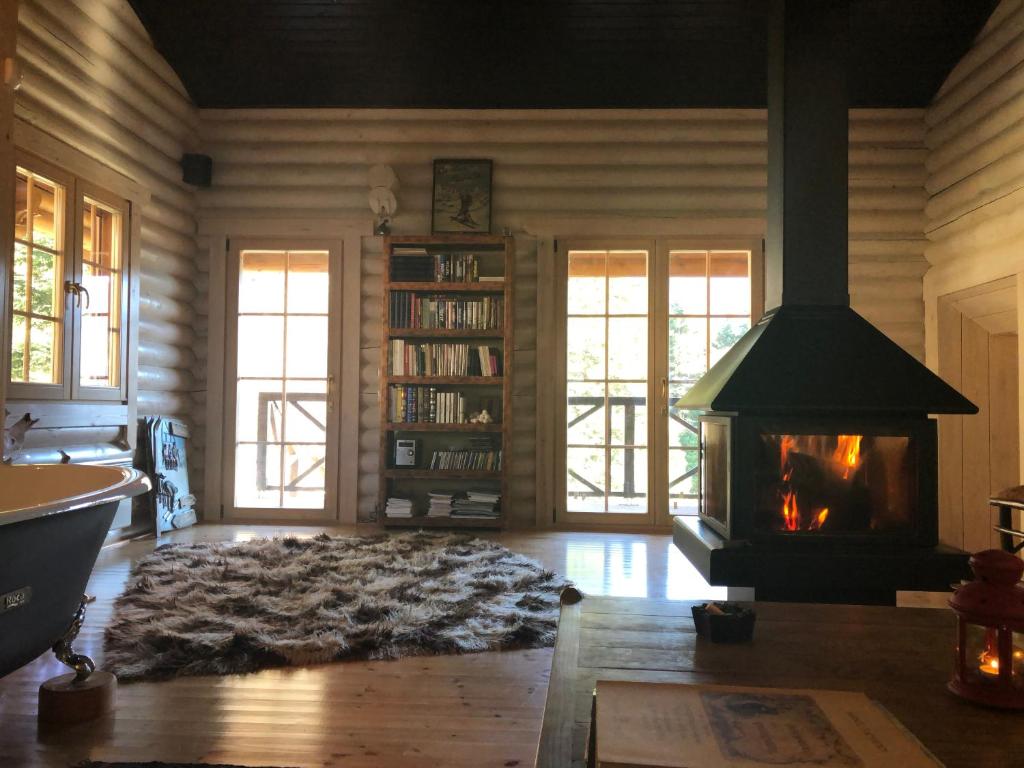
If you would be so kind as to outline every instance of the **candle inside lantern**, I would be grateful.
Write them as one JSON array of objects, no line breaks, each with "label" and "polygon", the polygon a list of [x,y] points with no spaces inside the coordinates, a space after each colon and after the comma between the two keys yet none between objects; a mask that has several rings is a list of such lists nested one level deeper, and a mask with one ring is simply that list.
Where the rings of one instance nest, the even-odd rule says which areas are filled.
[{"label": "candle inside lantern", "polygon": [[[986,675],[998,677],[1000,668],[998,645],[998,631],[994,628],[987,628],[986,633],[985,648],[978,657],[980,662],[979,671]],[[1012,650],[1012,657],[1015,662],[1011,671],[1011,675],[1024,659],[1024,649],[1014,646]]]}]

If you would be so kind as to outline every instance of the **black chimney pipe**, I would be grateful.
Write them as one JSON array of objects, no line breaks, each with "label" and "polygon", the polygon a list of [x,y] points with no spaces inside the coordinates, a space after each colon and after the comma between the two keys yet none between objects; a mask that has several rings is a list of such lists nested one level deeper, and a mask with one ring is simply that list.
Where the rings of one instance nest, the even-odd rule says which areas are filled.
[{"label": "black chimney pipe", "polygon": [[766,308],[785,305],[848,306],[848,76],[849,0],[773,0],[769,31],[768,94],[768,209],[766,251]]}]

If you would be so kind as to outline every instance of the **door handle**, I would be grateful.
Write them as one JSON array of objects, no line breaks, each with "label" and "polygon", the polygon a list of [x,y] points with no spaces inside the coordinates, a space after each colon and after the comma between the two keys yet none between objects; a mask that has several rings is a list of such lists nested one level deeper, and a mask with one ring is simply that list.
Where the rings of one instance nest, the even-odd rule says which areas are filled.
[{"label": "door handle", "polygon": [[327,377],[327,410],[329,414],[334,411],[334,400],[335,378],[333,374]]},{"label": "door handle", "polygon": [[668,412],[668,382],[667,377],[662,377],[660,381],[661,385],[661,416],[667,416]]},{"label": "door handle", "polygon": [[71,281],[64,281],[64,291],[66,295],[75,295],[75,307],[82,308],[82,296],[84,293],[85,299],[84,309],[89,309],[90,297],[89,291],[80,283]]}]

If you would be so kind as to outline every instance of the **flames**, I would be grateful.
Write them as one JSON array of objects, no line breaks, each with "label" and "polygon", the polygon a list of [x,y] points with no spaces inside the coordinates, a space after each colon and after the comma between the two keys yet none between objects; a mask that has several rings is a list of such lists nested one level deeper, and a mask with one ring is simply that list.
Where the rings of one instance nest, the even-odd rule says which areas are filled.
[{"label": "flames", "polygon": [[844,468],[843,475],[843,479],[849,479],[851,471],[855,471],[858,467],[860,462],[861,444],[863,436],[857,435],[839,435],[836,449],[833,454],[833,461],[840,465]]},{"label": "flames", "polygon": [[[823,462],[828,462],[829,453],[825,444],[830,438],[819,435],[781,435],[779,441],[780,467],[781,482],[779,488],[779,497],[783,531],[791,532],[822,530],[829,518],[830,510],[829,506],[816,506],[805,503],[801,506],[794,477],[797,467],[793,461],[793,454],[800,453],[813,458],[820,457]],[[847,482],[855,474],[861,463],[861,447],[863,435],[837,435],[835,448],[831,453],[831,471]]]}]

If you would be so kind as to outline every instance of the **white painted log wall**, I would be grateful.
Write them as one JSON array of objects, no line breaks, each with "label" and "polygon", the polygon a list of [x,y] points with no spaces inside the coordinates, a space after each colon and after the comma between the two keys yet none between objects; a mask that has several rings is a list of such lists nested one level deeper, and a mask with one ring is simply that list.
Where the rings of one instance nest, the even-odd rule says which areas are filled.
[{"label": "white painted log wall", "polygon": [[[1024,297],[1024,51],[1024,1],[1002,0],[967,54],[952,71],[925,115],[927,156],[926,257],[932,266],[925,276],[927,362],[931,367],[955,378],[954,383],[968,388],[967,374],[960,381],[961,320],[943,297],[1004,279],[1012,288],[1015,318],[1007,329],[1018,334],[1018,350],[1024,331],[1021,302]],[[1005,472],[997,472],[997,457],[973,455],[967,435],[981,427],[987,436],[986,422],[998,427],[998,414],[1007,411],[1007,404],[990,402],[987,396],[976,398],[981,409],[977,416],[940,418],[940,534],[945,542],[974,550],[988,545],[994,513],[987,503],[987,494],[1009,484]],[[1018,478],[1024,478],[1024,452],[1021,457]],[[1016,413],[1024,402],[1018,390]],[[1020,448],[1024,450],[1024,435],[1018,430]]]},{"label": "white painted log wall", "polygon": [[1019,0],[1003,0],[978,40],[952,72],[926,114],[928,155],[927,160],[927,260],[950,276],[963,265],[983,261],[1012,274],[1022,257],[1021,246],[1024,242],[1024,217],[1019,213],[1024,202],[1024,4]]},{"label": "white painted log wall", "polygon": [[[25,78],[16,98],[16,116],[111,168],[135,180],[151,194],[151,203],[145,208],[141,224],[138,401],[138,415],[161,414],[192,420],[193,409],[196,296],[207,297],[196,291],[195,194],[181,179],[179,160],[184,151],[194,151],[198,141],[198,114],[176,75],[155,48],[126,0],[20,0],[16,47]],[[194,467],[202,468],[201,453],[190,457]]]},{"label": "white painted log wall", "polygon": [[[428,230],[434,157],[484,157],[494,159],[494,231],[510,226],[531,249],[520,253],[521,269],[517,277],[517,340],[536,337],[537,241],[522,234],[586,234],[590,223],[598,222],[606,233],[620,222],[623,234],[679,232],[681,221],[690,235],[759,236],[764,230],[766,195],[766,124],[763,110],[432,111],[315,109],[311,110],[201,110],[202,149],[214,158],[214,187],[199,192],[199,218],[240,222],[303,218],[350,219],[367,215],[366,168],[373,163],[391,163],[401,180],[396,233]],[[850,275],[853,306],[917,357],[923,357],[924,341],[921,280],[924,272],[924,126],[922,110],[859,110],[851,113],[850,186]],[[360,396],[359,516],[367,519],[376,501],[379,440],[376,379],[379,339],[380,241],[363,238]],[[531,345],[518,355],[516,418],[524,431],[535,430],[536,351]],[[513,449],[521,470],[533,473],[520,459],[534,454],[523,432]]]}]

